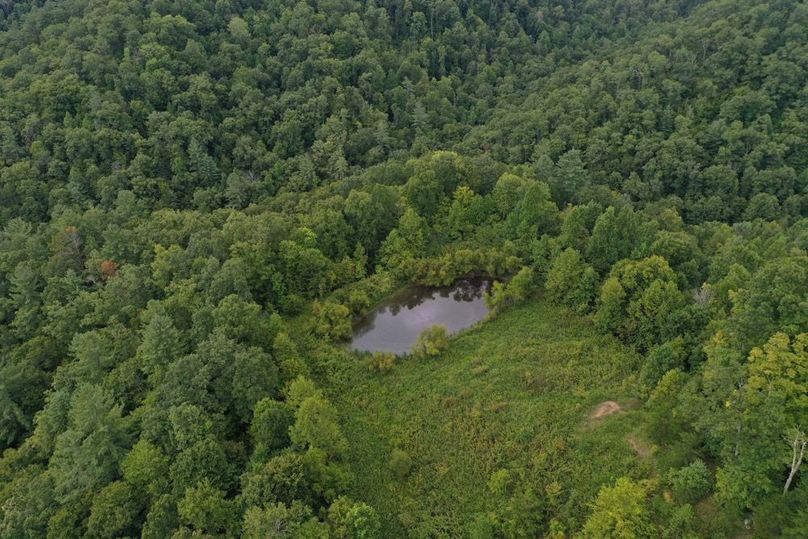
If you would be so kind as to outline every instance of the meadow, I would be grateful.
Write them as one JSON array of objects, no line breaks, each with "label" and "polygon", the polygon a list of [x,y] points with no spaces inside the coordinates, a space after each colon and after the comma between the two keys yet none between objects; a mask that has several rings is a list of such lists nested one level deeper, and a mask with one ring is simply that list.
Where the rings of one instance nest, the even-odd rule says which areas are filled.
[{"label": "meadow", "polygon": [[[522,493],[531,491],[540,506],[535,508],[568,530],[579,529],[600,486],[625,475],[641,478],[653,472],[652,451],[642,437],[643,413],[636,407],[640,358],[617,340],[597,333],[589,320],[537,298],[461,333],[440,356],[428,360],[400,359],[388,374],[369,373],[358,360],[340,397],[336,399],[346,435],[351,442],[350,460],[355,464],[354,496],[374,506],[382,517],[384,537],[466,536],[476,528],[469,515],[487,518],[520,518],[514,512]],[[388,463],[394,450],[404,451],[412,461],[410,473],[395,472]],[[595,420],[599,403],[616,400],[622,410]]]}]

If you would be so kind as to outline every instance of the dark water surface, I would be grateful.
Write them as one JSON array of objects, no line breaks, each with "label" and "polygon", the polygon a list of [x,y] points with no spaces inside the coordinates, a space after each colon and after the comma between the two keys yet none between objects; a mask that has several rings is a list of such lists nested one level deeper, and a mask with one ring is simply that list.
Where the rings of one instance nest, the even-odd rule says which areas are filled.
[{"label": "dark water surface", "polygon": [[397,354],[409,352],[421,331],[435,325],[444,325],[451,334],[468,327],[485,318],[488,312],[483,295],[489,286],[489,281],[482,278],[462,279],[449,287],[435,287],[411,286],[390,297],[355,324],[353,337],[350,346],[356,350],[373,352],[380,351],[393,352]]}]

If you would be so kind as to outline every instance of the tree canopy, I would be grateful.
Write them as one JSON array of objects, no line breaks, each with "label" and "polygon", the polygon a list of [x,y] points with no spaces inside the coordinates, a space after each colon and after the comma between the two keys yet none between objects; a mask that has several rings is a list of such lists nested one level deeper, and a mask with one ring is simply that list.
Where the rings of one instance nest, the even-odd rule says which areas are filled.
[{"label": "tree canopy", "polygon": [[[643,361],[628,377],[638,381],[666,485],[638,476],[602,486],[588,516],[565,513],[575,494],[500,476],[491,514],[466,516],[481,537],[575,534],[629,537],[693,535],[699,500],[709,496],[725,536],[747,518],[757,535],[807,536],[805,475],[808,314],[808,6],[798,0],[650,0],[642,2],[517,0],[319,0],[123,1],[0,1],[0,537],[308,537],[381,538],[386,518],[352,487],[362,465],[347,456],[358,441],[346,436],[335,399],[346,382],[342,364],[359,358],[338,344],[351,337],[354,319],[400,285],[447,285],[460,278],[483,275],[496,280],[487,298],[495,314],[542,295],[634,349]],[[445,329],[437,325],[420,337],[413,355],[430,359],[452,345]],[[394,368],[393,357],[363,360],[380,373]],[[374,473],[393,473],[384,461]]]}]

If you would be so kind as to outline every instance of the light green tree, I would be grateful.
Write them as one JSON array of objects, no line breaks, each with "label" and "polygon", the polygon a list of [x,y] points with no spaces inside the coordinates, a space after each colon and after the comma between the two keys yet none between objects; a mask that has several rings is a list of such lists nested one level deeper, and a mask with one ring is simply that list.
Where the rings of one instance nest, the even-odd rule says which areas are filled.
[{"label": "light green tree", "polygon": [[413,356],[420,358],[426,358],[435,356],[448,346],[448,331],[446,327],[441,325],[435,325],[423,331],[418,337],[412,349]]},{"label": "light green tree", "polygon": [[640,539],[658,537],[658,531],[652,523],[649,509],[646,500],[650,488],[648,484],[643,482],[635,482],[627,478],[623,477],[617,480],[614,486],[605,486],[601,488],[593,505],[593,510],[586,522],[582,533],[583,537],[595,539],[607,538],[624,539]]},{"label": "light green tree", "polygon": [[597,292],[598,278],[594,269],[585,262],[578,251],[568,247],[558,255],[552,262],[546,278],[545,287],[549,296],[553,301],[567,306],[579,313],[585,313],[591,309]]},{"label": "light green tree", "polygon": [[196,532],[211,535],[221,535],[225,537],[236,537],[238,529],[236,506],[234,502],[225,498],[225,493],[213,486],[206,480],[186,490],[183,498],[178,502],[177,509],[181,522]]},{"label": "light green tree", "polygon": [[316,318],[315,331],[318,335],[337,340],[342,340],[347,339],[352,335],[351,316],[350,310],[346,306],[329,301],[323,303],[315,302],[313,309],[314,314]]},{"label": "light green tree", "polygon": [[339,425],[336,409],[326,400],[320,396],[316,395],[307,398],[301,402],[295,414],[295,422],[290,428],[290,437],[293,443],[302,447],[313,447],[323,450],[328,456],[341,457],[348,448],[348,443]]},{"label": "light green tree", "polygon": [[506,283],[498,281],[494,282],[490,291],[485,294],[485,300],[491,312],[495,315],[501,312],[509,307],[524,301],[532,294],[535,288],[535,275],[533,270],[529,265],[521,268],[511,280]]},{"label": "light green tree", "polygon": [[133,529],[137,523],[137,518],[143,507],[143,500],[132,486],[123,481],[115,481],[104,487],[94,499],[92,505],[87,525],[87,532],[89,537],[98,538],[116,537],[126,534],[127,530]]}]

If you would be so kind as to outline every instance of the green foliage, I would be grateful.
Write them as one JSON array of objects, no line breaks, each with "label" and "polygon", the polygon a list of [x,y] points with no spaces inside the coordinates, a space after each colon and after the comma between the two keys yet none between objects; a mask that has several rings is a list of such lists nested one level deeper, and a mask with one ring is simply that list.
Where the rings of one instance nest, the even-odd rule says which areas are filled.
[{"label": "green foliage", "polygon": [[551,264],[547,276],[545,286],[550,298],[554,301],[567,306],[581,314],[588,312],[591,308],[596,294],[598,278],[592,267],[585,263],[579,253],[571,248],[567,248],[556,257]]},{"label": "green foliage", "polygon": [[347,339],[352,335],[351,316],[351,312],[346,306],[330,302],[326,302],[322,304],[316,302],[313,309],[316,320],[314,330],[318,335],[336,340],[342,340]]},{"label": "green foliage", "polygon": [[508,282],[504,284],[498,281],[494,282],[490,291],[486,294],[485,299],[488,306],[495,315],[500,312],[509,307],[525,301],[533,292],[535,288],[535,276],[532,268],[527,266],[520,269]]},{"label": "green foliage", "polygon": [[284,453],[272,457],[264,463],[242,476],[242,496],[246,505],[260,505],[265,502],[290,504],[297,500],[305,502],[309,501],[311,489],[306,477],[305,463],[301,455],[294,453]]},{"label": "green foliage", "polygon": [[591,202],[583,205],[569,206],[562,215],[563,220],[560,231],[559,240],[564,247],[568,247],[574,249],[579,252],[584,252],[588,244],[592,230],[602,209],[597,203]]},{"label": "green foliage", "polygon": [[733,300],[730,326],[737,341],[738,348],[746,353],[752,346],[761,346],[768,337],[778,330],[794,335],[808,330],[808,319],[805,315],[805,295],[808,288],[808,256],[802,255],[784,257],[767,262],[737,294]]},{"label": "green foliage", "polygon": [[394,367],[396,359],[396,355],[388,352],[373,352],[365,361],[367,368],[370,372],[376,372],[384,374],[390,372]]},{"label": "green foliage", "polygon": [[184,403],[177,406],[172,406],[168,412],[168,418],[171,428],[169,434],[172,447],[177,450],[184,450],[199,442],[209,439],[215,432],[214,418],[198,405],[189,403]]},{"label": "green foliage", "polygon": [[448,338],[448,331],[445,326],[436,325],[426,329],[419,335],[412,349],[412,354],[415,358],[422,359],[436,356],[443,350],[447,348],[449,343]]},{"label": "green foliage", "polygon": [[669,336],[673,326],[672,317],[684,304],[684,299],[675,282],[675,275],[665,260],[657,255],[638,261],[624,261],[614,266],[602,288],[595,320],[602,329],[615,333],[627,342],[633,343],[643,350],[662,342]]},{"label": "green foliage", "polygon": [[295,421],[289,430],[291,441],[298,446],[312,447],[322,450],[329,456],[340,457],[347,449],[348,443],[339,426],[336,410],[330,403],[320,396],[315,395],[305,398],[299,405],[295,413]]},{"label": "green foliage", "polygon": [[511,537],[531,537],[540,535],[544,532],[545,508],[543,499],[534,492],[532,488],[529,487],[513,494],[507,501],[501,511],[499,526],[504,534]]},{"label": "green foliage", "polygon": [[246,301],[235,295],[228,295],[222,299],[211,313],[213,324],[229,339],[251,346],[266,348],[270,346],[275,335],[275,330],[272,317],[265,317],[260,306],[254,302]]},{"label": "green foliage", "polygon": [[146,440],[140,439],[132,448],[122,461],[121,468],[124,478],[128,484],[133,486],[142,492],[147,492],[153,495],[157,495],[165,489],[166,475],[169,464],[169,459],[160,448]]},{"label": "green foliage", "polygon": [[647,404],[650,414],[648,425],[649,435],[656,441],[667,444],[673,444],[683,432],[687,432],[686,424],[690,418],[683,414],[679,406],[681,400],[692,396],[686,390],[687,376],[683,371],[672,369],[664,374],[658,382],[651,394]]},{"label": "green foliage", "polygon": [[449,209],[447,226],[449,235],[454,239],[462,239],[467,238],[487,219],[488,210],[486,200],[476,194],[468,186],[460,186],[455,191],[452,202]]},{"label": "green foliage", "polygon": [[410,473],[412,466],[412,460],[410,456],[407,452],[400,449],[394,449],[391,453],[389,461],[389,467],[395,477],[400,480],[405,478]]},{"label": "green foliage", "polygon": [[273,355],[278,364],[280,382],[287,384],[299,377],[304,377],[309,374],[307,366],[301,358],[296,345],[292,340],[287,333],[283,332],[277,335],[272,346]]},{"label": "green foliage", "polygon": [[67,429],[56,438],[54,450],[51,460],[51,471],[54,481],[54,488],[57,498],[64,503],[74,501],[114,479],[120,462],[125,454],[130,443],[130,429],[128,421],[123,417],[121,407],[113,403],[110,395],[101,388],[94,385],[85,385],[78,388],[70,404]]},{"label": "green foliage", "polygon": [[542,282],[546,280],[546,276],[552,262],[562,250],[558,239],[548,235],[544,235],[531,243],[530,250],[530,259],[536,276],[537,282]]},{"label": "green foliage", "polygon": [[32,466],[21,468],[12,476],[13,462],[15,455],[14,450],[9,450],[4,453],[2,462],[2,473],[3,485],[0,489],[0,497],[3,501],[2,510],[2,524],[0,532],[4,535],[29,539],[46,536],[49,518],[53,515],[56,504],[52,479],[42,472],[41,467]]},{"label": "green foliage", "polygon": [[151,304],[150,311],[154,309],[153,313],[148,314],[148,323],[144,329],[141,345],[138,349],[141,367],[147,375],[156,377],[160,376],[166,365],[179,357],[183,350],[180,333],[176,329],[171,319],[158,304]]},{"label": "green foliage", "polygon": [[[808,412],[805,396],[808,383],[808,334],[801,334],[792,339],[784,333],[777,333],[761,348],[754,348],[750,354],[742,388],[728,395],[723,413],[712,417],[720,442],[724,463],[716,472],[716,489],[719,499],[732,507],[741,508],[753,506],[770,493],[779,491],[788,494],[781,485],[783,468],[796,473],[799,465],[794,459],[795,447],[798,455],[800,441],[805,438],[801,431],[801,422]],[[754,432],[755,436],[738,436],[738,430],[742,434],[746,431]],[[710,368],[717,367],[711,361]]]},{"label": "green foliage", "polygon": [[438,151],[416,160],[411,163],[415,173],[409,178],[404,191],[410,206],[419,214],[429,219],[435,215],[442,200],[455,190],[469,175],[467,164],[459,155],[453,152]]},{"label": "green foliage", "polygon": [[138,517],[142,509],[142,501],[131,486],[124,482],[116,481],[104,487],[94,499],[87,525],[87,532],[89,537],[113,537],[125,535],[127,531],[136,527]]},{"label": "green foliage", "polygon": [[494,539],[497,535],[497,524],[492,516],[488,514],[479,514],[469,526],[469,537],[473,539]]},{"label": "green foliage", "polygon": [[426,249],[428,232],[425,222],[413,208],[408,207],[404,212],[399,221],[398,226],[391,231],[381,247],[381,258],[383,265],[397,276],[401,277],[407,275],[415,259],[423,255]]},{"label": "green foliage", "polygon": [[169,475],[175,492],[180,494],[202,481],[208,481],[212,486],[223,490],[229,488],[233,480],[233,463],[228,457],[220,443],[210,437],[193,444],[178,453],[169,469]]},{"label": "green foliage", "polygon": [[72,539],[82,537],[86,531],[85,520],[88,516],[89,509],[88,498],[76,499],[62,505],[54,512],[48,521],[47,528],[47,537],[59,539]]},{"label": "green foliage", "polygon": [[659,381],[667,372],[675,369],[681,371],[686,370],[686,349],[684,339],[678,337],[672,340],[667,341],[651,349],[647,355],[642,371],[643,379],[651,386],[655,386]]},{"label": "green foliage", "polygon": [[671,336],[672,315],[684,306],[685,301],[675,282],[655,280],[643,291],[641,296],[628,305],[628,315],[636,325],[637,336],[635,341],[639,348],[646,349],[655,344],[662,342]]},{"label": "green foliage", "polygon": [[179,515],[177,513],[176,502],[173,496],[167,495],[163,495],[155,500],[151,506],[143,526],[142,536],[146,539],[158,539],[166,536],[174,532],[180,525]]},{"label": "green foliage", "polygon": [[286,403],[293,409],[299,408],[303,401],[310,397],[323,397],[322,392],[314,383],[310,378],[300,376],[288,384],[284,391],[286,399]]},{"label": "green foliage", "polygon": [[663,231],[658,234],[656,240],[650,245],[650,252],[666,259],[671,267],[681,276],[685,282],[691,285],[699,285],[700,269],[702,254],[696,238],[684,232],[675,232]]},{"label": "green foliage", "polygon": [[558,208],[551,198],[548,186],[541,182],[530,182],[525,189],[523,197],[517,204],[509,220],[513,238],[519,240],[523,245],[528,245],[530,241],[541,236],[542,234],[556,232],[559,216]]},{"label": "green foliage", "polygon": [[698,459],[687,466],[677,470],[673,470],[668,473],[667,479],[673,494],[677,501],[681,503],[694,503],[698,501],[708,493],[712,485],[711,474],[707,467],[702,460]]},{"label": "green foliage", "polygon": [[245,511],[242,528],[243,536],[248,539],[262,539],[275,536],[279,530],[296,537],[328,538],[328,528],[322,529],[325,525],[318,523],[316,519],[312,514],[311,509],[299,502],[295,502],[288,506],[281,503],[267,504],[263,507],[251,506]]},{"label": "green foliage", "polygon": [[249,422],[255,406],[261,399],[279,396],[279,379],[278,368],[270,355],[258,348],[251,348],[235,353],[233,379],[233,387],[234,405],[239,415],[245,423]]},{"label": "green foliage", "polygon": [[195,531],[212,535],[222,535],[228,537],[235,536],[238,528],[236,519],[235,504],[231,501],[225,499],[223,492],[205,481],[187,489],[184,496],[176,505],[181,522]]},{"label": "green foliage", "polygon": [[[454,419],[430,444],[457,444],[438,459],[428,443],[405,449],[419,456],[419,470],[373,504],[401,503],[380,513],[383,535],[438,536],[464,534],[476,515],[475,534],[509,537],[578,534],[595,486],[633,469],[637,477],[691,462],[696,453],[717,466],[715,512],[651,504],[669,536],[735,536],[736,511],[748,511],[755,536],[805,536],[805,488],[792,449],[804,441],[804,344],[808,260],[804,93],[806,12],[801,2],[720,1],[566,2],[562,8],[543,1],[337,2],[94,2],[67,0],[56,2],[0,2],[0,452],[0,537],[271,535],[273,529],[298,537],[372,535],[375,519],[361,502],[339,503],[328,523],[328,506],[351,490],[352,465],[369,481],[387,466],[390,439],[400,446],[444,415]],[[409,283],[447,285],[462,277],[518,275],[491,291],[494,311],[521,301],[543,282],[552,299],[583,314],[596,307],[595,325],[647,355],[640,378],[636,356],[620,352],[612,362],[607,336],[555,341],[579,321],[569,312],[554,309],[553,330],[540,342],[518,328],[543,316],[518,306],[487,323],[514,337],[505,345],[483,325],[442,352],[442,365],[414,361],[374,378],[332,342],[350,338],[352,321],[389,289]],[[578,431],[580,410],[616,395],[598,392],[604,378],[624,380],[611,391],[629,399],[656,388],[636,417],[660,447],[645,464],[629,466],[622,423]],[[360,448],[348,447],[342,424],[401,406],[422,421],[383,435],[383,452],[368,462],[372,440],[355,428]],[[464,387],[415,387],[378,407],[364,395],[333,411],[355,379],[380,388],[418,372],[426,385],[446,368]],[[485,492],[483,481],[506,461],[513,481],[493,508],[465,501]],[[277,478],[284,500],[259,496]],[[603,454],[602,472],[579,457]],[[488,337],[469,350],[461,344],[478,333]],[[507,387],[484,374],[487,367],[511,382]],[[242,504],[244,489],[255,485],[254,503]],[[559,475],[576,469],[574,489]],[[372,364],[386,370],[391,358],[378,356]],[[424,341],[421,351],[443,348]]]},{"label": "green foliage", "polygon": [[373,508],[362,502],[354,502],[344,496],[334,501],[328,512],[328,518],[331,523],[334,536],[339,539],[373,539],[381,537],[381,527],[379,518]]},{"label": "green foliage", "polygon": [[583,537],[612,537],[625,539],[636,538],[649,538],[657,536],[657,531],[651,521],[649,509],[646,500],[648,494],[649,486],[645,484],[635,482],[627,478],[623,477],[617,480],[614,486],[606,486],[602,487],[594,503],[592,513],[587,520],[583,530]]},{"label": "green foliage", "polygon": [[507,241],[502,248],[473,249],[467,248],[452,249],[438,257],[424,258],[415,261],[409,269],[407,276],[411,281],[428,286],[447,286],[462,278],[481,274],[493,276],[502,276],[514,273],[522,264],[521,259],[513,254],[513,244]]},{"label": "green foliage", "polygon": [[759,193],[750,199],[747,207],[742,217],[747,220],[761,219],[769,221],[777,220],[782,214],[779,202],[776,196],[768,193]]},{"label": "green foliage", "polygon": [[631,258],[642,246],[648,235],[647,226],[641,220],[640,216],[629,206],[623,206],[618,209],[610,206],[599,216],[595,222],[587,248],[586,256],[596,270],[603,274],[614,264],[622,259]]},{"label": "green foliage", "polygon": [[289,441],[288,431],[294,420],[294,413],[286,403],[276,401],[265,397],[256,403],[250,425],[250,433],[256,448],[261,448],[266,451],[276,451],[288,445]]},{"label": "green foliage", "polygon": [[512,478],[510,472],[506,469],[500,469],[491,474],[487,487],[491,494],[501,499],[505,499],[509,492],[511,485]]},{"label": "green foliage", "polygon": [[497,180],[492,193],[496,207],[501,217],[506,217],[513,211],[514,211],[524,195],[525,190],[529,182],[524,178],[511,173],[505,173]]},{"label": "green foliage", "polygon": [[558,160],[550,182],[553,193],[553,198],[562,206],[574,201],[582,197],[584,189],[590,182],[584,167],[580,150],[573,149],[561,155]]},{"label": "green foliage", "polygon": [[[599,335],[588,321],[542,300],[532,299],[507,311],[474,331],[460,334],[441,355],[441,362],[402,362],[386,376],[371,375],[360,363],[353,363],[334,401],[343,419],[344,431],[351,442],[348,459],[377,463],[372,470],[388,471],[392,443],[418,461],[409,475],[390,488],[391,473],[356,473],[355,488],[382,518],[384,536],[404,537],[435,529],[468,530],[477,514],[485,513],[487,522],[500,534],[502,521],[508,519],[511,533],[539,537],[547,532],[549,514],[555,513],[570,531],[578,532],[600,485],[637,469],[637,458],[624,438],[644,420],[641,410],[630,410],[606,419],[602,428],[591,428],[586,420],[588,406],[578,407],[580,402],[593,403],[622,394],[635,394],[628,376],[639,367],[639,357],[613,338]],[[557,507],[550,506],[552,497],[543,486],[558,482]],[[491,492],[492,475],[505,476]],[[356,402],[364,403],[362,411],[357,410]]]},{"label": "green foliage", "polygon": [[696,515],[691,505],[685,504],[676,509],[664,527],[662,537],[669,539],[679,538],[692,539],[699,537],[695,530]]}]

